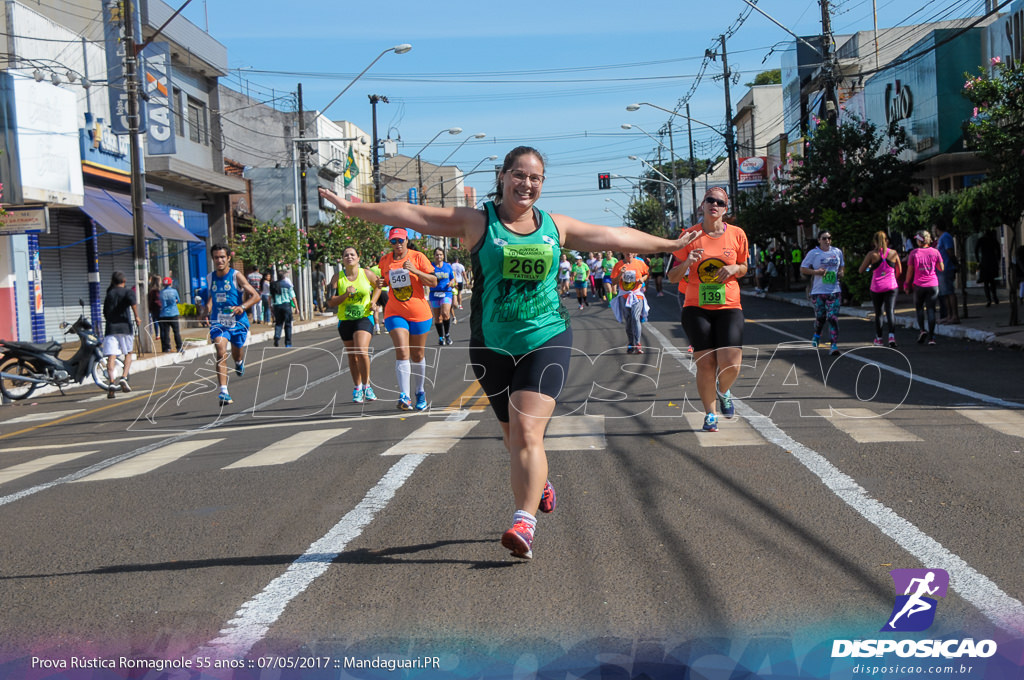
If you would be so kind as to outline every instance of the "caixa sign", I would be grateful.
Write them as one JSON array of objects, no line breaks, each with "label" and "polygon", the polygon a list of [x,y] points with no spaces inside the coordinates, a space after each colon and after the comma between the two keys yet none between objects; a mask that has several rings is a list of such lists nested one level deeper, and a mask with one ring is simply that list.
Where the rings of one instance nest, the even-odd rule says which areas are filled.
[{"label": "caixa sign", "polygon": [[907,119],[911,117],[913,109],[913,96],[910,88],[906,86],[902,86],[900,80],[896,80],[894,85],[892,82],[886,85],[884,98],[887,123],[891,124],[900,120]]}]

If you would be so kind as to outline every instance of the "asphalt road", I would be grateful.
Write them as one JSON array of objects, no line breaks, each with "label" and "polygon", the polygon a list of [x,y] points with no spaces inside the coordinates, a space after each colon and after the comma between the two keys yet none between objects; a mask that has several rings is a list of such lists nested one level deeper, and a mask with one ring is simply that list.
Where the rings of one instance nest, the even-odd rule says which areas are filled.
[{"label": "asphalt road", "polygon": [[516,668],[560,658],[612,653],[680,658],[721,640],[876,636],[893,608],[893,568],[942,568],[950,573],[950,589],[928,634],[1019,639],[1024,629],[1019,548],[1024,542],[1020,481],[1024,427],[1024,354],[955,340],[921,347],[906,330],[897,349],[872,347],[869,321],[842,319],[840,358],[810,348],[808,311],[768,300],[745,297],[744,369],[734,391],[738,414],[716,433],[699,432],[701,414],[675,296],[653,297],[644,356],[626,355],[624,331],[603,305],[571,311],[575,339],[571,378],[548,433],[548,455],[559,508],[539,521],[533,561],[515,560],[497,542],[514,511],[498,427],[467,367],[468,304],[450,347],[428,346],[431,409],[418,415],[395,410],[393,355],[387,336],[374,337],[373,381],[381,400],[360,406],[349,401],[352,386],[336,332],[330,327],[297,335],[295,349],[250,346],[246,374],[230,381],[234,405],[218,409],[208,357],[136,376],[137,390],[111,401],[89,388],[0,407],[0,661],[87,653],[162,658],[259,658],[273,653],[335,659],[351,654],[438,658],[443,666]]}]

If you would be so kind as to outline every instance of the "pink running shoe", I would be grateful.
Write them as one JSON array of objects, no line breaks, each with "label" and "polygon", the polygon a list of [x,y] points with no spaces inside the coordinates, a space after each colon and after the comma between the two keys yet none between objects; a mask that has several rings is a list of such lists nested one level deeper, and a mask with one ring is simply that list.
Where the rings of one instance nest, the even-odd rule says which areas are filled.
[{"label": "pink running shoe", "polygon": [[539,510],[544,513],[550,513],[554,511],[557,505],[557,499],[555,491],[550,481],[546,481],[539,507]]},{"label": "pink running shoe", "polygon": [[501,539],[502,545],[511,551],[512,556],[524,559],[532,559],[532,541],[534,537],[534,531],[525,521],[517,521],[511,528],[504,533]]}]

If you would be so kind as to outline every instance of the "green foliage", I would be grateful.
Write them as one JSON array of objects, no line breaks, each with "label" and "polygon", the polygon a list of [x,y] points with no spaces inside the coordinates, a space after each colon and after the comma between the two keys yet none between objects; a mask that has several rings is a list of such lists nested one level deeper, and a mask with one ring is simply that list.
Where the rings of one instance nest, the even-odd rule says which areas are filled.
[{"label": "green foliage", "polygon": [[233,256],[241,259],[248,265],[255,265],[263,271],[272,267],[293,266],[300,264],[300,257],[305,254],[305,236],[300,241],[300,232],[291,220],[285,220],[284,223],[258,222],[254,225],[251,233],[238,235],[229,242]]},{"label": "green foliage", "polygon": [[928,230],[935,240],[935,227],[940,224],[952,233],[969,233],[974,230],[963,224],[958,224],[954,219],[954,214],[963,195],[964,194],[942,194],[938,196],[911,196],[905,201],[896,205],[890,210],[888,228],[891,234],[900,233],[910,236],[919,230]]},{"label": "green foliage", "polygon": [[666,214],[658,200],[650,195],[639,200],[631,201],[624,219],[626,225],[635,229],[659,236],[665,237]]},{"label": "green foliage", "polygon": [[753,82],[749,82],[744,85],[748,87],[760,85],[781,84],[781,69],[773,69],[761,72],[756,76]]},{"label": "green foliage", "polygon": [[342,254],[345,248],[351,246],[355,247],[360,256],[361,265],[368,267],[376,263],[381,252],[390,248],[382,226],[354,217],[346,216],[336,210],[330,222],[317,224],[309,229],[310,240],[319,256],[316,261],[336,265],[342,261]]},{"label": "green foliage", "polygon": [[[918,167],[918,163],[902,160],[901,156],[908,148],[905,130],[896,126],[883,133],[874,124],[853,118],[837,125],[822,121],[807,141],[805,157],[793,163],[790,179],[784,184],[788,195],[795,205],[797,219],[822,226],[827,221],[839,247],[860,247],[869,242],[872,232],[885,227],[888,214],[892,207],[906,199],[913,186],[913,176]],[[831,210],[826,221],[821,218]]]},{"label": "green foliage", "polygon": [[748,191],[741,191],[734,202],[732,218],[728,220],[743,228],[751,243],[765,243],[775,237],[788,242],[793,240],[793,230],[796,224],[796,215],[795,206],[784,199],[776,185],[769,183],[764,183]]}]

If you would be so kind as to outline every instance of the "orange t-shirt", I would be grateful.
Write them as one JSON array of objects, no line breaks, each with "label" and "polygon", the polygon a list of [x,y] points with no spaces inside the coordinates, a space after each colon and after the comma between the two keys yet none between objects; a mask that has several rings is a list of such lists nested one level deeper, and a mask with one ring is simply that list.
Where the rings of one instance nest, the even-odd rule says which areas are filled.
[{"label": "orange t-shirt", "polygon": [[423,253],[409,249],[404,258],[396,260],[393,252],[389,252],[381,258],[379,265],[382,275],[390,288],[387,303],[385,307],[385,316],[399,316],[411,322],[417,322],[431,319],[432,315],[426,295],[427,289],[415,274],[402,267],[407,260],[411,260],[413,267],[422,272],[433,273],[433,265]]},{"label": "orange t-shirt", "polygon": [[[712,310],[741,308],[740,285],[734,276],[724,283],[724,303],[716,304],[711,301],[720,298],[720,290],[715,287],[717,273],[723,266],[737,264],[747,264],[749,257],[749,248],[745,231],[734,225],[726,224],[725,232],[716,239],[703,234],[682,249],[676,251],[672,254],[680,261],[685,260],[693,249],[702,248],[703,254],[701,260],[691,267],[687,279],[679,283],[679,291],[685,294],[684,306],[699,306]],[[702,224],[692,226],[688,231],[702,231]],[[702,304],[702,284],[705,288],[703,292],[704,304]]]},{"label": "orange t-shirt", "polygon": [[628,264],[624,259],[617,262],[612,271],[611,277],[614,281],[618,276],[624,272],[633,272],[633,275],[626,273],[618,283],[620,293],[627,294],[634,291],[639,292],[642,287],[642,283],[645,277],[649,275],[649,268],[643,261],[635,257]]}]

